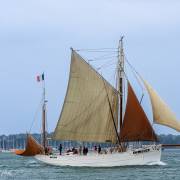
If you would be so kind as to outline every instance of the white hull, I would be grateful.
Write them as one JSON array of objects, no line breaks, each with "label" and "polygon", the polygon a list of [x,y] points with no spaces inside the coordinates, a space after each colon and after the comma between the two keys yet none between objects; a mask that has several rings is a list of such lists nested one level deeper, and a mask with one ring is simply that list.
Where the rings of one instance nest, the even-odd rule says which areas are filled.
[{"label": "white hull", "polygon": [[100,154],[90,153],[86,156],[80,155],[72,155],[74,154],[68,155],[40,155],[36,155],[35,158],[40,161],[50,165],[61,166],[73,166],[100,167],[108,167],[121,166],[142,165],[146,165],[159,163],[161,158],[161,146],[159,145],[157,146],[153,145],[145,148],[142,148],[130,150],[130,149],[125,152],[119,153],[118,152],[110,154],[111,153],[105,154]]}]

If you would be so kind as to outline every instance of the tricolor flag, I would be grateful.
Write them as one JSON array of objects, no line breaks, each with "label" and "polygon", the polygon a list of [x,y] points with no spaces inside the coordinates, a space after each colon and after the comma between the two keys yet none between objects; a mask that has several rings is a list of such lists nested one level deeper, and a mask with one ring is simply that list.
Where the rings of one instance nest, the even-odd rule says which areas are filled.
[{"label": "tricolor flag", "polygon": [[44,81],[44,72],[42,75],[38,75],[37,78],[37,82]]}]

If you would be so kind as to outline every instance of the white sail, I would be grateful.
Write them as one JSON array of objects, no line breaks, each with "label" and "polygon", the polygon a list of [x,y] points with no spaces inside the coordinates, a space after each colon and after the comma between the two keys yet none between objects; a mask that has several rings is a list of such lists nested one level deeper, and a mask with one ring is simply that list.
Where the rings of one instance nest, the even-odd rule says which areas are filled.
[{"label": "white sail", "polygon": [[117,100],[118,102],[117,92],[108,82],[104,80],[102,76],[95,71],[87,62],[74,51],[72,51],[71,63],[70,72],[69,82],[67,92],[61,114],[54,133],[54,139],[59,140],[69,140],[88,141],[103,142],[110,141],[116,143],[117,139],[109,104],[108,99],[109,98],[113,113],[114,121],[117,127]]},{"label": "white sail", "polygon": [[155,123],[167,126],[174,129],[178,131],[180,131],[180,123],[176,118],[175,114],[171,111],[167,104],[162,100],[156,92],[149,84],[147,81],[143,80],[144,83],[147,90],[149,94],[152,106],[153,114],[153,119]]}]

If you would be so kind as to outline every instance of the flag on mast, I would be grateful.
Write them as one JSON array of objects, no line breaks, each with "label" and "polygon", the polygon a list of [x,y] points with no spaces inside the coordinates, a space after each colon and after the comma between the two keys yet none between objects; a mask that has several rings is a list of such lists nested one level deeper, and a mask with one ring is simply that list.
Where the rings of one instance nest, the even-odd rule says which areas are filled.
[{"label": "flag on mast", "polygon": [[37,82],[44,81],[44,73],[40,75],[38,75],[36,79],[37,79]]}]

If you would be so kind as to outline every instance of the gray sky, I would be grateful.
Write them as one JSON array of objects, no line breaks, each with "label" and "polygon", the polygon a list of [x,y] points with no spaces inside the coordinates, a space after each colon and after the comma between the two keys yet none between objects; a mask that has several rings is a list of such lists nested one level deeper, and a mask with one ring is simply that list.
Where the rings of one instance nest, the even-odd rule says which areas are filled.
[{"label": "gray sky", "polygon": [[[101,0],[97,1],[69,0],[33,0],[29,1],[19,0],[0,0],[0,102],[0,134],[26,132],[30,127],[41,96],[41,86],[36,81],[35,76],[44,71],[46,75],[48,107],[48,128],[50,131],[54,130],[61,108],[66,90],[68,78],[70,58],[70,47],[79,48],[116,48],[121,35],[125,35],[125,49],[128,59],[143,77],[148,80],[161,96],[169,105],[180,120],[180,98],[179,94],[180,90],[180,85],[179,81],[180,73],[179,69],[180,65],[180,48],[180,1],[152,0],[147,1],[139,0]],[[32,131],[37,133],[40,129],[40,119],[34,125]],[[166,128],[161,128],[160,133],[174,133],[176,132]],[[40,118],[40,113],[36,119]]]}]

